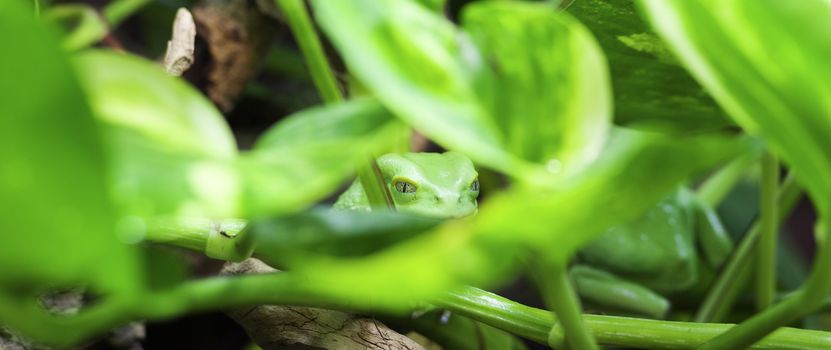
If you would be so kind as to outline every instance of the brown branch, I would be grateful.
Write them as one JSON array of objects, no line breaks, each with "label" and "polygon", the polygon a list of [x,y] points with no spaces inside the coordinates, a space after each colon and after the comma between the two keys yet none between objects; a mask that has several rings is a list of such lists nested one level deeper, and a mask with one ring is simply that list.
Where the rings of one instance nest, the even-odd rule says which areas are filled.
[{"label": "brown branch", "polygon": [[180,8],[177,12],[173,25],[171,39],[167,44],[167,48],[164,60],[164,65],[167,72],[172,75],[179,76],[191,66],[194,62],[194,55],[196,31],[194,20],[190,12],[186,9]]},{"label": "brown branch", "polygon": [[[248,82],[258,70],[274,31],[270,26],[274,22],[260,12],[258,8],[244,0],[203,0],[192,10],[197,28],[197,36],[207,47],[206,67],[202,67],[204,71],[198,73],[200,80],[197,85],[202,86],[209,97],[222,111],[227,112],[231,110]],[[198,54],[200,60],[204,56]]]}]

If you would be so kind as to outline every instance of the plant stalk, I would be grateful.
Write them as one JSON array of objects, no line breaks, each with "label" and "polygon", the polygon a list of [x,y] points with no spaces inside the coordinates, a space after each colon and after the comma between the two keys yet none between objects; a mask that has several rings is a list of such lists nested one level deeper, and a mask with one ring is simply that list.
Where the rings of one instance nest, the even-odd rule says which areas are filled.
[{"label": "plant stalk", "polygon": [[[721,350],[746,348],[757,342],[778,328],[789,323],[821,306],[831,289],[831,254],[822,240],[828,233],[825,223],[821,222],[816,228],[816,232],[818,239],[818,253],[815,259],[813,269],[806,283],[788,298],[757,314],[735,327],[720,335],[698,348],[702,350]],[[830,217],[825,214],[820,217]]]},{"label": "plant stalk", "polygon": [[153,0],[117,0],[111,2],[102,10],[103,16],[110,28],[118,27],[124,20],[151,2]]},{"label": "plant stalk", "polygon": [[551,327],[547,342],[552,348],[562,348],[563,342],[563,336],[570,349],[583,349],[588,350],[599,349],[596,342],[588,328],[584,325],[582,311],[578,297],[569,278],[566,266],[558,263],[538,262],[534,271],[535,278],[546,304],[559,318],[558,327]]},{"label": "plant stalk", "polygon": [[738,157],[720,169],[700,185],[696,191],[697,197],[710,207],[716,208],[719,204],[752,165],[757,164],[760,153],[756,151],[751,151]]},{"label": "plant stalk", "polygon": [[275,0],[276,5],[278,6],[285,17],[292,31],[300,49],[304,56],[311,76],[314,83],[323,100],[327,104],[331,104],[339,102],[344,99],[338,87],[337,82],[324,52],[318,36],[302,0]]},{"label": "plant stalk", "polygon": [[[331,67],[322,47],[321,43],[304,3],[302,0],[274,0],[286,18],[305,60],[313,81],[321,97],[326,104],[340,103],[344,98]],[[358,169],[358,176],[368,197],[372,209],[383,208],[394,211],[394,204],[375,160],[371,159],[367,164]]]},{"label": "plant stalk", "polygon": [[766,152],[761,161],[760,212],[760,227],[759,241],[756,248],[756,304],[757,310],[764,310],[773,304],[776,294],[776,276],[775,271],[776,245],[779,224],[778,213],[778,204],[776,196],[779,179],[779,164],[777,158],[769,152]]},{"label": "plant stalk", "polygon": [[196,251],[213,258],[230,261],[240,261],[250,257],[253,252],[253,238],[243,232],[248,222],[246,220],[238,219],[212,220],[208,219],[190,219],[149,220],[145,223],[146,227],[144,239],[151,242],[172,245]]},{"label": "plant stalk", "polygon": [[[727,313],[747,278],[742,276],[750,274],[750,259],[761,230],[761,224],[758,218],[753,224],[726,263],[722,271],[714,282],[697,313],[695,317],[695,322],[719,322]],[[778,206],[778,218],[788,217],[801,193],[793,174],[788,174],[779,189],[777,198]]]},{"label": "plant stalk", "polygon": [[[584,322],[601,345],[614,347],[648,349],[692,349],[734,326],[733,324],[683,322],[596,315],[583,315]],[[457,314],[465,316],[543,344],[548,342],[549,330],[562,327],[550,312],[520,304],[492,293],[472,287],[465,287],[446,294],[436,302],[437,306],[448,309]],[[782,328],[749,349],[818,349],[831,347],[831,339],[829,332],[788,328]]]},{"label": "plant stalk", "polygon": [[379,210],[396,211],[393,200],[384,181],[383,175],[374,158],[370,158],[366,165],[358,168],[358,177],[366,195],[372,210]]}]

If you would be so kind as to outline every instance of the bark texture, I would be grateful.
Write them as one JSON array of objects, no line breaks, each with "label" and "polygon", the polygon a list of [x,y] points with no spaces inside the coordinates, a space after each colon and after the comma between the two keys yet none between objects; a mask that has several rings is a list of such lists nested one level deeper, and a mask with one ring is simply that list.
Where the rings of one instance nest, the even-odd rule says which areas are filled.
[{"label": "bark texture", "polygon": [[258,70],[274,31],[272,27],[273,20],[264,15],[256,4],[250,4],[245,0],[204,0],[193,9],[193,16],[196,22],[197,34],[207,48],[207,62],[200,62],[197,57],[197,63],[206,64],[205,71],[198,73],[204,81],[198,81],[197,85],[203,87],[209,97],[222,111],[227,112],[233,108],[237,99],[243,91],[246,85]]}]

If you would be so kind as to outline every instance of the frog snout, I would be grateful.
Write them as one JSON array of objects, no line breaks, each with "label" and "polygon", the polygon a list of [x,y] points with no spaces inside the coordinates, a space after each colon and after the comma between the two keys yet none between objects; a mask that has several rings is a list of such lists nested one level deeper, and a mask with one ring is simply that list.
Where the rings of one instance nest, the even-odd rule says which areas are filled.
[{"label": "frog snout", "polygon": [[478,210],[477,209],[475,204],[467,202],[465,197],[459,194],[446,194],[444,195],[435,195],[434,198],[436,205],[436,209],[441,213],[438,215],[448,218],[452,218],[456,219],[475,215]]},{"label": "frog snout", "polygon": [[448,194],[449,195],[444,195],[442,196],[438,195],[434,195],[434,199],[436,203],[446,205],[456,205],[462,203],[462,196],[457,194],[456,195]]}]

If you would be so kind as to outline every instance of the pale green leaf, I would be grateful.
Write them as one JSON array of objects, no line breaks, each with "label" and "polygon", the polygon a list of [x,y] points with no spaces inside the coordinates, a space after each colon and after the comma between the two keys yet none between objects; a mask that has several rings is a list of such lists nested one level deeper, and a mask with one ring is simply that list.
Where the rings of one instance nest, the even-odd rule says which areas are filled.
[{"label": "pale green leaf", "polygon": [[234,139],[221,114],[203,95],[179,79],[167,75],[160,66],[137,57],[102,51],[92,51],[76,55],[74,62],[90,101],[94,113],[104,132],[112,177],[112,192],[116,202],[126,214],[143,216],[172,215],[223,217],[238,215],[240,188],[239,180],[233,164],[237,155]]},{"label": "pale green leaf", "polygon": [[772,0],[684,1],[645,0],[641,3],[650,22],[689,70],[711,93],[736,122],[749,132],[761,135],[769,145],[795,172],[799,181],[804,185],[821,213],[828,213],[831,208],[831,120],[831,67],[827,62],[831,56],[831,38],[828,34],[828,20],[831,16],[831,1],[778,1]]},{"label": "pale green leaf", "polygon": [[534,162],[547,165],[551,170],[569,174],[576,174],[596,158],[605,141],[612,117],[611,94],[607,67],[601,50],[589,32],[567,14],[557,12],[546,3],[478,2],[465,7],[462,19],[463,26],[478,47],[488,67],[478,85],[482,103],[486,105],[491,119],[497,124],[505,142],[504,146],[513,154]]},{"label": "pale green leaf", "polygon": [[362,165],[374,157],[388,152],[408,134],[403,125],[392,117],[386,109],[375,100],[352,100],[334,106],[318,107],[302,111],[285,119],[266,132],[251,151],[244,154],[239,163],[245,183],[244,192],[245,212],[253,216],[276,215],[301,210],[329,195]]},{"label": "pale green leaf", "polygon": [[352,74],[398,116],[418,130],[444,147],[465,153],[478,163],[531,182],[539,180],[543,169],[562,175],[576,174],[595,158],[604,140],[611,113],[608,74],[602,54],[588,32],[577,22],[546,4],[529,4],[516,2],[472,4],[463,19],[465,32],[440,15],[433,13],[413,1],[401,0],[377,1],[313,1],[318,21],[339,50]]},{"label": "pale green leaf", "polygon": [[0,6],[0,38],[5,52],[0,57],[0,157],[0,210],[4,213],[0,225],[3,237],[0,246],[0,289],[10,287],[19,291],[73,283],[88,283],[104,290],[129,290],[136,286],[132,281],[137,272],[132,249],[118,241],[114,232],[115,214],[110,205],[106,184],[108,180],[103,152],[97,128],[80,88],[56,39],[54,30],[36,22],[31,9],[19,1],[4,1]]},{"label": "pale green leaf", "polygon": [[488,114],[480,104],[471,84],[471,76],[484,67],[480,55],[469,39],[448,21],[414,1],[388,0],[324,1],[313,1],[317,21],[338,48],[350,70],[364,84],[394,113],[422,133],[446,147],[464,152],[478,162],[509,173],[516,172],[517,161],[502,148],[502,138]]}]

